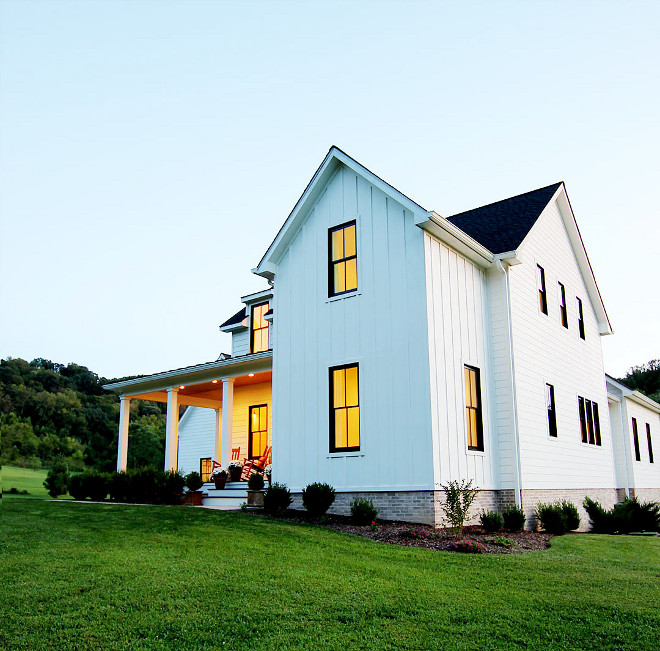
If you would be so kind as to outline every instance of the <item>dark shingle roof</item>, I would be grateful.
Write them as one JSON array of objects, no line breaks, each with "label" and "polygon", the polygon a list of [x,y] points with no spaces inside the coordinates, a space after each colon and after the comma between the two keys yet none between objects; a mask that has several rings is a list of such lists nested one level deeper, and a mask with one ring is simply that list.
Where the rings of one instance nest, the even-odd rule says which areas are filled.
[{"label": "dark shingle roof", "polygon": [[247,316],[247,311],[246,307],[245,307],[231,317],[226,321],[219,326],[220,328],[241,323]]},{"label": "dark shingle roof", "polygon": [[515,250],[526,236],[556,191],[562,183],[555,184],[449,217],[449,221],[488,249],[493,253],[501,253]]}]

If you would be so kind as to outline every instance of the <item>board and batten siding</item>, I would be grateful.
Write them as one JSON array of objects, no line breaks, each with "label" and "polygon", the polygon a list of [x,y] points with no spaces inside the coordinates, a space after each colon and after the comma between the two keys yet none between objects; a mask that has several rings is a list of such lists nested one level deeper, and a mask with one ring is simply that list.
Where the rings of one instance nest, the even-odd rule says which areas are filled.
[{"label": "board and batten siding", "polygon": [[[521,264],[510,268],[511,306],[522,476],[522,489],[607,488],[615,487],[608,405],[601,345],[596,316],[577,262],[557,203],[553,200],[545,209],[517,251]],[[578,396],[597,402],[602,442],[601,446],[582,443],[578,411]],[[558,437],[548,436],[545,383],[554,385]],[[545,270],[548,316],[540,311],[537,285],[537,264]],[[559,281],[565,286],[568,312],[568,328],[562,327],[559,303]],[[576,296],[582,299],[586,337],[583,341],[578,332]]]},{"label": "board and batten siding", "polygon": [[[436,488],[451,480],[472,479],[475,485],[483,489],[498,488],[497,473],[497,438],[492,423],[489,379],[491,375],[487,337],[488,307],[486,280],[484,271],[443,243],[425,233],[424,237],[430,372],[431,415]],[[480,370],[484,452],[468,450],[465,399],[464,365],[475,367]]]},{"label": "board and batten siding", "polygon": [[[189,407],[181,419],[179,429],[179,456],[178,465],[179,469],[189,472],[193,470],[198,471],[200,459],[206,457],[214,457],[215,410],[201,407]],[[270,446],[272,439],[272,399],[271,384],[268,382],[235,387],[234,393],[232,447],[240,447],[240,461],[248,457],[249,421],[249,407],[267,403],[268,409],[268,438]],[[222,418],[222,409],[220,409],[220,418]],[[228,465],[225,459],[223,466]]]},{"label": "board and batten siding", "polygon": [[[398,202],[346,167],[341,166],[325,187],[278,264],[274,298],[273,394],[275,405],[273,439],[273,476],[295,491],[314,481],[329,482],[339,491],[433,489],[423,233],[413,222],[413,217]],[[329,367],[357,362],[359,366],[360,446],[359,452],[329,453]],[[328,299],[328,229],[353,220],[357,222],[358,292]]]}]

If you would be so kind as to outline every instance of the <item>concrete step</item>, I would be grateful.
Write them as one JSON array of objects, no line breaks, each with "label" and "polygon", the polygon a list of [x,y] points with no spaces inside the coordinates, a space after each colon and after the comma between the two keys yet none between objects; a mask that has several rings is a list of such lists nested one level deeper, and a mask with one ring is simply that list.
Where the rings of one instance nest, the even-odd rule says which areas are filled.
[{"label": "concrete step", "polygon": [[246,482],[236,482],[232,483],[228,482],[224,489],[215,489],[214,484],[210,483],[205,484],[202,489],[205,494],[202,499],[202,506],[221,508],[232,508],[239,509],[242,503],[247,501]]}]

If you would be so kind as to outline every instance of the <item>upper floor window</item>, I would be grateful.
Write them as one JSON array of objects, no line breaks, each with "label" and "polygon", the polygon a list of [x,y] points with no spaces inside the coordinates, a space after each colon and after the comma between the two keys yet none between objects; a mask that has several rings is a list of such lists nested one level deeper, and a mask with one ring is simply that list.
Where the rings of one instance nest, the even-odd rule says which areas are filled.
[{"label": "upper floor window", "polygon": [[583,311],[583,307],[582,302],[580,298],[576,297],[577,305],[578,321],[579,335],[581,339],[585,340],[585,329]]},{"label": "upper floor window", "polygon": [[347,451],[355,451],[360,449],[359,387],[358,364],[342,366],[330,368],[330,452]]},{"label": "upper floor window", "polygon": [[579,413],[581,437],[581,442],[599,446],[601,445],[601,436],[599,418],[598,406],[596,402],[578,396]]},{"label": "upper floor window", "polygon": [[538,286],[539,298],[540,309],[544,314],[548,314],[547,300],[547,296],[545,278],[545,273],[543,268],[539,265],[537,265],[537,282]]},{"label": "upper floor window", "polygon": [[251,340],[250,353],[256,353],[269,350],[269,325],[264,316],[269,308],[268,302],[252,306],[252,311],[250,323],[251,327]]},{"label": "upper floor window", "polygon": [[354,221],[334,228],[329,229],[329,252],[328,295],[332,297],[357,290],[357,260],[356,237],[356,222]]},{"label": "upper floor window", "polygon": [[568,328],[567,306],[566,303],[566,294],[564,285],[562,283],[558,283],[559,293],[559,298],[561,321],[563,327]]},{"label": "upper floor window", "polygon": [[633,416],[632,420],[633,440],[635,453],[635,457],[636,461],[641,461],[641,457],[639,441],[637,424],[637,420]]},{"label": "upper floor window", "polygon": [[649,462],[654,464],[652,445],[651,437],[650,424],[646,423],[647,444],[648,446]]},{"label": "upper floor window", "polygon": [[554,389],[553,385],[546,384],[546,392],[547,414],[549,435],[552,437],[557,437],[557,430],[556,415],[555,404]]},{"label": "upper floor window", "polygon": [[480,382],[480,372],[478,368],[471,367],[466,365],[464,368],[467,435],[468,450],[484,451],[481,399]]}]

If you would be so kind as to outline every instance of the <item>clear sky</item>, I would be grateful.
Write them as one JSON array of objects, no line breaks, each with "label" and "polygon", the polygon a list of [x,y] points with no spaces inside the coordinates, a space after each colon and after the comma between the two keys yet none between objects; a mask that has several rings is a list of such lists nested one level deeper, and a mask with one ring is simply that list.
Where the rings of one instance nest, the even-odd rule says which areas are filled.
[{"label": "clear sky", "polygon": [[603,339],[606,369],[615,376],[660,355],[658,280],[660,109],[660,2],[281,2],[0,0],[0,98],[2,129],[0,145],[0,357],[46,358],[83,364],[107,377],[150,373],[211,360],[232,347],[217,326],[241,307],[239,297],[266,286],[252,272],[330,146],[335,144],[426,208],[447,215],[564,180],[616,335]]}]

